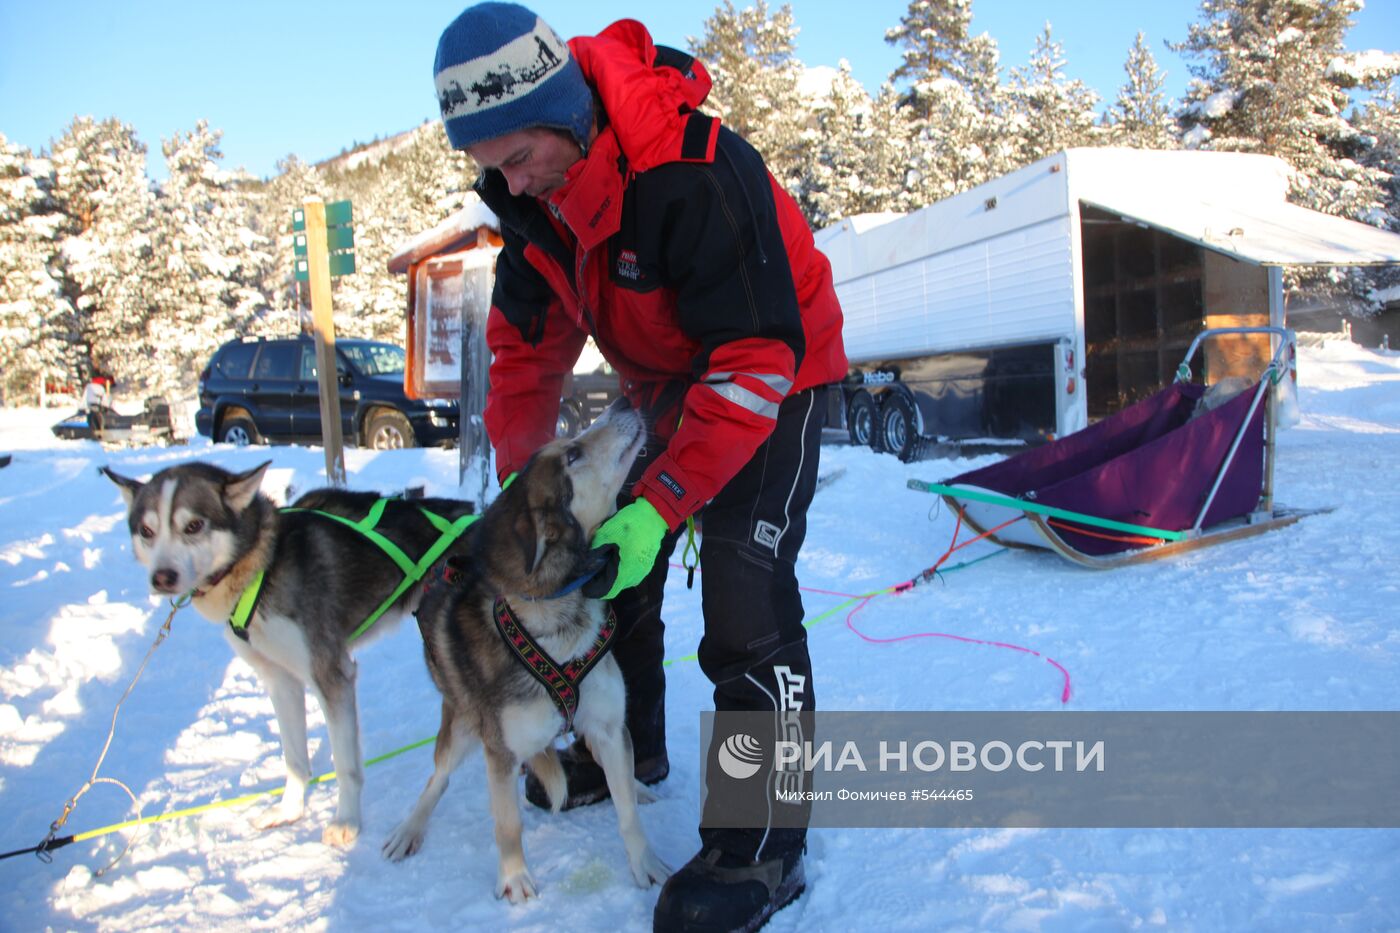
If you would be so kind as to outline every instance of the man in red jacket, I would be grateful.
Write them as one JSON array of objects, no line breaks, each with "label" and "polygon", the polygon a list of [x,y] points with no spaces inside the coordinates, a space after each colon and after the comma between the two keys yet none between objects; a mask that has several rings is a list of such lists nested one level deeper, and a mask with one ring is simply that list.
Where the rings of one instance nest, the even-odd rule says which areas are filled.
[{"label": "man in red jacket", "polygon": [[[609,568],[590,592],[612,601],[620,626],[614,653],[623,673],[638,780],[654,784],[670,770],[665,743],[662,599],[669,558],[688,519],[703,511],[702,590],[705,629],[698,653],[718,710],[795,713],[814,709],[812,675],[794,566],[815,487],[826,387],[848,372],[831,272],[797,207],[746,142],[699,109],[711,85],[703,66],[686,54],[654,45],[644,26],[628,20],[565,44],[536,14],[513,3],[483,3],[465,10],[442,35],[435,60],[435,82],[448,138],[483,168],[476,190],[499,217],[503,239],[486,336],[493,355],[485,419],[503,481],[553,436],[563,382],[589,336],[618,373],[625,396],[645,414],[651,435],[616,515],[600,528],[593,544],[610,552]],[[657,929],[754,929],[802,891],[805,826],[718,829],[701,822],[701,851],[665,884],[655,909]],[[571,807],[606,798],[606,781],[581,741],[563,752]],[[544,805],[543,788],[529,776],[526,797]]]}]

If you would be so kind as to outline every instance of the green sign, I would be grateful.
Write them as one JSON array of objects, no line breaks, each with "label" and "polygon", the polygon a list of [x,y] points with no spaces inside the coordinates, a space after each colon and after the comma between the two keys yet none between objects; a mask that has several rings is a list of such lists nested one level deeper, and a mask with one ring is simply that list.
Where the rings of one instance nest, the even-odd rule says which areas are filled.
[{"label": "green sign", "polygon": [[[349,200],[331,202],[325,205],[327,242],[329,253],[329,265],[331,277],[355,273],[354,242],[352,205]],[[297,233],[293,240],[294,258],[294,274],[297,281],[309,282],[308,248],[304,209],[294,209],[293,214],[293,231]]]},{"label": "green sign", "polygon": [[[353,252],[339,252],[329,254],[329,269],[332,277],[351,274],[356,271],[355,256]],[[294,274],[296,281],[309,282],[309,261],[303,258],[297,258],[294,263]]]},{"label": "green sign", "polygon": [[332,251],[351,249],[354,247],[354,239],[353,226],[334,226],[327,229],[327,248]]},{"label": "green sign", "polygon": [[329,257],[330,272],[332,276],[338,276],[350,274],[356,272],[354,252],[331,253]]},{"label": "green sign", "polygon": [[326,221],[328,227],[347,225],[353,223],[352,204],[348,199],[344,201],[330,202],[325,205]]},{"label": "green sign", "polygon": [[[353,249],[354,245],[353,227],[333,227],[327,229],[327,246],[330,251]],[[304,257],[308,255],[307,237],[302,233],[294,237],[294,255],[298,257]]]},{"label": "green sign", "polygon": [[[351,224],[353,219],[352,203],[348,200],[327,203],[325,207],[326,223],[328,227],[343,226]],[[305,214],[304,209],[293,209],[293,232],[305,231]]]}]

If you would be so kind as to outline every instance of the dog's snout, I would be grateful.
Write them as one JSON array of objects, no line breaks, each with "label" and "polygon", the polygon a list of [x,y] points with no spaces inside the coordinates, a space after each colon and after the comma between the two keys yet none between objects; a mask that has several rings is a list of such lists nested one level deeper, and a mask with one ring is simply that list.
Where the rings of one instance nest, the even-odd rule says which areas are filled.
[{"label": "dog's snout", "polygon": [[159,592],[166,593],[175,593],[179,580],[178,572],[168,568],[161,568],[154,571],[151,578],[152,588]]}]

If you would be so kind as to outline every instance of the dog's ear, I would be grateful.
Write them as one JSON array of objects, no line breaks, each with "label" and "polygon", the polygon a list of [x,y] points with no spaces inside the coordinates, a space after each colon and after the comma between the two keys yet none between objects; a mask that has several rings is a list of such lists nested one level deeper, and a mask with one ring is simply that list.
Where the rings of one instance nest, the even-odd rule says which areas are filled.
[{"label": "dog's ear", "polygon": [[122,476],[105,465],[99,468],[99,472],[108,478],[119,487],[122,497],[129,508],[145,484],[137,480]]},{"label": "dog's ear", "polygon": [[530,576],[539,568],[547,552],[562,537],[560,524],[549,508],[521,510],[514,519],[513,528],[520,546],[525,575]]},{"label": "dog's ear", "polygon": [[232,475],[224,484],[225,496],[230,506],[236,511],[242,511],[248,507],[260,490],[263,474],[273,461],[269,460],[245,472]]}]

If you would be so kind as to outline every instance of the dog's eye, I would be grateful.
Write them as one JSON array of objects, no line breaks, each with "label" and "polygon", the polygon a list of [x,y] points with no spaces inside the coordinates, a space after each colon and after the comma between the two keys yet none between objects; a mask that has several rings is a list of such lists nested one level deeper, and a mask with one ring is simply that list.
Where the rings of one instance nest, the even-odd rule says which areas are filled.
[{"label": "dog's eye", "polygon": [[583,456],[583,450],[581,446],[573,445],[566,449],[566,464],[571,465]]},{"label": "dog's eye", "polygon": [[198,534],[205,526],[205,521],[201,519],[193,519],[185,526],[184,533],[188,535]]},{"label": "dog's eye", "polygon": [[152,540],[155,536],[155,531],[147,525],[143,524],[137,529],[140,537],[146,540]]}]

